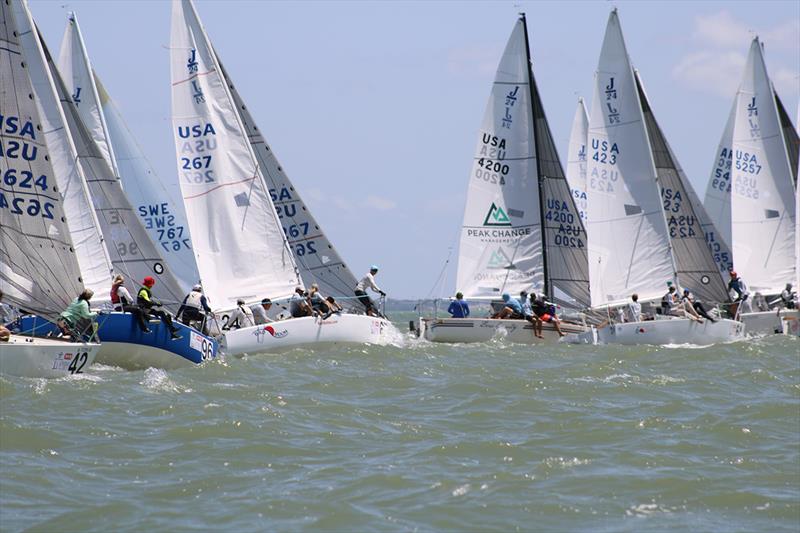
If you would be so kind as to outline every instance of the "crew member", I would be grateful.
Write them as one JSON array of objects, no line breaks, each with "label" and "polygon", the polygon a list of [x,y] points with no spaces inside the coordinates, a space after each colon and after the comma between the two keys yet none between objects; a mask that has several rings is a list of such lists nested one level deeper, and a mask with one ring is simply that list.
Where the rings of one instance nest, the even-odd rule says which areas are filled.
[{"label": "crew member", "polygon": [[560,325],[560,321],[557,316],[555,310],[555,306],[546,301],[543,293],[540,297],[536,298],[532,292],[531,296],[533,300],[533,311],[542,322],[552,323],[560,337],[565,335],[562,331]]},{"label": "crew member", "polygon": [[205,296],[202,291],[202,286],[196,283],[184,299],[176,315],[176,319],[180,320],[183,324],[188,325],[193,321],[200,322],[205,333],[205,322],[206,318],[212,311]]},{"label": "crew member", "polygon": [[504,303],[504,307],[498,312],[494,314],[491,318],[496,319],[523,319],[522,304],[516,299],[511,297],[508,293],[502,294],[502,299]]},{"label": "crew member", "polygon": [[461,292],[457,292],[455,296],[455,300],[451,302],[448,308],[448,313],[450,313],[452,318],[466,318],[470,315],[470,311],[468,303],[463,299],[463,295]]},{"label": "crew member", "polygon": [[368,315],[373,316],[384,317],[374,306],[366,291],[369,288],[385,297],[387,294],[376,285],[374,276],[377,275],[379,269],[376,265],[372,265],[368,274],[365,275],[358,283],[355,288],[355,294],[360,302],[365,306],[366,312]]},{"label": "crew member", "polygon": [[741,312],[747,313],[752,311],[749,299],[749,293],[744,282],[735,271],[731,270],[730,273],[730,279],[728,283],[728,288],[729,292],[734,298],[731,308],[731,315],[735,318],[741,310]]},{"label": "crew member", "polygon": [[150,276],[148,276],[143,279],[142,285],[137,294],[137,303],[146,317],[153,316],[158,317],[166,326],[170,332],[172,340],[177,340],[182,338],[177,327],[173,324],[172,316],[166,311],[156,308],[162,307],[162,303],[152,297],[152,288],[155,284],[155,279]]},{"label": "crew member", "polygon": [[265,324],[271,322],[271,321],[267,313],[268,313],[272,306],[272,301],[268,298],[264,298],[259,305],[251,307],[256,325]]},{"label": "crew member", "polygon": [[94,294],[91,289],[84,289],[77,298],[76,298],[68,305],[67,309],[60,314],[57,324],[64,335],[70,336],[74,341],[90,339],[96,331],[94,319],[98,316],[98,313],[90,311],[90,300]]},{"label": "crew member", "polygon": [[144,333],[150,333],[151,331],[148,326],[143,311],[139,306],[135,305],[132,297],[124,284],[125,279],[120,273],[112,279],[111,295],[111,302],[115,311],[120,311],[130,313],[134,316],[140,329]]},{"label": "crew member", "polygon": [[297,286],[295,290],[295,294],[293,294],[289,301],[290,311],[292,318],[298,318],[313,315],[313,311],[308,302],[306,294],[302,287]]},{"label": "crew member", "polygon": [[250,327],[256,325],[253,313],[251,309],[245,305],[245,300],[240,298],[237,301],[237,307],[232,312],[223,328],[224,329],[236,329]]},{"label": "crew member", "polygon": [[[531,293],[530,298],[525,298],[522,303],[523,318],[532,323],[533,327],[534,335],[539,338],[543,338],[542,329],[543,323],[541,319],[534,313],[533,308],[534,299],[535,295]],[[521,294],[528,294],[523,291]]]},{"label": "crew member", "polygon": [[690,309],[696,311],[696,315],[701,316],[709,320],[713,323],[717,321],[709,315],[702,304],[688,288],[684,288],[682,299],[686,310],[691,313]]},{"label": "crew member", "polygon": [[787,283],[785,288],[781,294],[781,301],[785,308],[790,309],[797,309],[797,295],[792,289],[792,283]]},{"label": "crew member", "polygon": [[638,301],[638,294],[634,293],[631,297],[631,301],[628,305],[627,310],[627,316],[626,318],[628,322],[638,322],[642,321],[642,309],[641,305]]}]

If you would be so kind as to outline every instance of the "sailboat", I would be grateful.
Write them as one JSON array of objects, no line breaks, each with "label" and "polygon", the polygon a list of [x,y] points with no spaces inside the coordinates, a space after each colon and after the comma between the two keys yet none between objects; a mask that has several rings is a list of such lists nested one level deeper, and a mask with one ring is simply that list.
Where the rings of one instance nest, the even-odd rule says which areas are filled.
[{"label": "sailboat", "polygon": [[[588,305],[589,297],[586,234],[559,160],[532,71],[525,14],[520,14],[509,39],[499,65],[482,123],[470,177],[459,251],[457,285],[467,299],[496,301],[504,292],[516,297],[522,290],[544,295],[548,300],[577,308]],[[537,343],[531,324],[524,320],[473,318],[434,318],[420,319],[419,331],[428,340],[438,342],[480,342],[489,340],[501,331],[510,342]],[[584,325],[563,322],[561,328],[566,333],[584,331]],[[547,339],[554,340],[558,334],[551,323],[545,323],[543,332]]]},{"label": "sailboat", "polygon": [[[163,258],[143,227],[127,199],[121,186],[81,117],[37,29],[33,26],[30,31],[22,31],[23,46],[37,47],[41,52],[37,60],[29,63],[30,70],[37,75],[42,98],[50,112],[49,127],[44,134],[58,142],[61,151],[52,159],[60,189],[74,192],[64,199],[69,212],[70,204],[81,209],[78,228],[100,235],[101,251],[94,249],[94,242],[75,245],[82,273],[84,265],[101,259],[109,271],[104,281],[97,281],[95,304],[110,301],[111,272],[123,274],[132,294],[137,294],[139,286],[134,284],[148,276],[157,280],[156,295],[165,302],[166,309],[176,310],[182,297],[182,291]],[[97,355],[97,362],[133,369],[150,367],[171,368],[194,365],[215,357],[219,346],[215,340],[181,324],[174,324],[181,339],[174,340],[166,326],[159,321],[150,324],[150,334],[142,331],[131,314],[111,311],[98,321],[98,333],[103,343]],[[32,331],[45,327],[38,316],[28,316],[21,320],[20,331]],[[70,230],[75,238],[75,229],[70,218]]]},{"label": "sailboat", "polygon": [[633,72],[616,10],[610,13],[596,74],[588,137],[587,172],[589,254],[592,311],[607,316],[608,324],[581,335],[565,337],[566,342],[593,342],[623,344],[658,344],[681,343],[707,344],[738,339],[743,335],[742,323],[725,319],[699,321],[659,315],[645,321],[616,322],[617,309],[626,305],[635,292],[642,303],[657,301],[666,290],[664,283],[669,282],[677,288],[688,287],[695,296],[708,305],[728,301],[726,285],[707,245],[700,223],[707,217],[658,125],[638,73]]},{"label": "sailboat", "polygon": [[[266,297],[274,301],[288,299],[303,282],[301,272],[338,296],[354,279],[309,214],[301,219],[296,209],[305,207],[261,136],[229,78],[224,71],[190,0],[175,0],[172,6],[171,56],[173,121],[180,185],[198,269],[205,290],[216,313],[228,313],[242,300],[249,306]],[[315,317],[292,318],[228,331],[220,339],[225,352],[232,355],[286,350],[292,347],[330,343],[385,344],[395,341],[398,333],[387,319],[340,312],[326,319]]]},{"label": "sailboat", "polygon": [[[0,7],[0,136],[0,171],[3,175],[0,190],[0,287],[5,301],[46,318],[49,324],[57,320],[59,313],[85,288],[67,222],[67,213],[50,158],[53,149],[43,131],[48,126],[43,114],[39,91],[27,65],[35,63],[37,50],[23,46],[20,29],[32,26],[31,14],[23,2],[1,2]],[[54,378],[83,373],[94,361],[99,348],[99,343],[71,342],[62,339],[18,334],[12,334],[7,342],[0,342],[0,373],[14,376]]]},{"label": "sailboat", "polygon": [[[786,283],[796,281],[798,256],[795,249],[798,237],[796,227],[796,200],[798,152],[800,148],[797,132],[768,76],[761,42],[756,36],[751,44],[743,76],[715,157],[715,163],[707,188],[705,201],[715,225],[723,232],[723,238],[733,248],[728,270],[735,270],[748,285],[752,299],[757,292],[776,303]],[[769,334],[782,331],[782,317],[800,317],[798,310],[787,310],[777,306],[772,310],[758,309],[740,314],[749,334]]]},{"label": "sailboat", "polygon": [[120,181],[125,194],[173,275],[178,279],[182,295],[187,293],[199,278],[192,251],[183,205],[172,188],[168,189],[152,167],[124,120],[118,108],[92,67],[76,13],[70,13],[62,41],[58,64],[58,69],[77,109],[81,119],[101,153],[107,166]]}]

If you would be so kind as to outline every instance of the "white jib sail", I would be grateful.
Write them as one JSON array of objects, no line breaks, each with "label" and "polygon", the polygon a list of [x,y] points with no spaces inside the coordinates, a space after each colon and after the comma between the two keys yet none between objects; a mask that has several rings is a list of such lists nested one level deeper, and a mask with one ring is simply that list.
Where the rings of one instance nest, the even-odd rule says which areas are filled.
[{"label": "white jib sail", "polygon": [[345,299],[341,300],[341,304],[348,308],[355,303],[352,297],[357,280],[329,240],[281,166],[265,139],[226,71],[220,63],[223,75],[229,85],[229,89],[235,105],[238,110],[260,168],[266,180],[271,199],[282,224],[287,240],[306,286],[316,282],[323,294]]},{"label": "white jib sail", "polygon": [[748,285],[751,291],[759,291],[765,294],[779,293],[788,281],[795,279],[795,193],[793,185],[793,171],[790,166],[772,87],[767,73],[760,42],[757,37],[752,42],[743,77],[736,99],[736,117],[733,131],[732,184],[731,198],[732,242],[735,269]]},{"label": "white jib sail", "polygon": [[587,207],[586,178],[587,160],[587,141],[589,118],[583,98],[579,98],[577,108],[573,120],[569,142],[566,172],[566,177],[571,189],[573,198],[582,220],[586,225]]},{"label": "white jib sail", "polygon": [[172,105],[179,178],[197,264],[204,287],[215,309],[233,309],[239,297],[252,303],[265,297],[280,298],[289,296],[300,282],[292,255],[285,241],[282,228],[238,114],[210,43],[190,1],[175,0],[173,4],[171,38]]},{"label": "white jib sail", "polygon": [[90,133],[107,164],[113,171],[118,178],[120,173],[117,168],[112,146],[109,141],[106,122],[99,104],[99,97],[92,73],[92,68],[88,58],[76,14],[69,13],[67,26],[62,40],[59,58],[57,63],[58,69],[75,105],[78,109],[81,120]]},{"label": "white jib sail", "polygon": [[543,287],[541,222],[540,218],[536,156],[534,145],[526,42],[523,22],[521,18],[516,23],[500,62],[482,123],[470,175],[459,253],[457,288],[468,297],[496,297],[505,292],[516,295],[522,290],[540,292]]},{"label": "white jib sail", "polygon": [[108,95],[91,65],[76,15],[70,14],[62,43],[58,68],[81,118],[109,167],[122,182],[126,196],[173,274],[178,278],[181,285],[181,292],[188,292],[189,288],[199,280],[186,222],[183,204],[177,195],[170,192],[146,159],[114,103]]},{"label": "white jib sail", "polygon": [[41,125],[56,180],[64,201],[64,210],[68,217],[70,233],[80,268],[82,280],[86,288],[92,289],[99,301],[108,294],[113,268],[85,180],[75,158],[75,148],[67,128],[65,118],[48,64],[50,58],[42,43],[26,5],[21,1],[13,1],[12,6],[19,33],[20,44],[28,61],[27,65],[41,121]]},{"label": "white jib sail", "polygon": [[37,57],[29,58],[31,50],[20,45],[21,32],[15,18],[26,17],[21,27],[30,27],[29,14],[24,4],[16,4],[16,15],[8,3],[2,2],[0,6],[0,285],[4,300],[25,310],[53,320],[83,288],[79,267],[66,220],[64,206],[51,161],[39,109],[38,94],[33,88],[29,65],[37,61]]},{"label": "white jib sail", "polygon": [[735,120],[735,101],[727,121],[719,144],[715,153],[715,159],[710,178],[707,186],[704,205],[716,231],[707,231],[706,236],[707,242],[715,254],[715,259],[722,272],[729,271],[733,266],[733,258],[730,249],[732,241],[731,224],[731,177],[733,128]]},{"label": "white jib sail", "polygon": [[592,306],[620,304],[629,300],[632,293],[638,293],[641,301],[660,297],[665,290],[665,282],[674,280],[675,274],[669,239],[656,179],[656,172],[633,74],[617,14],[615,9],[610,15],[603,43],[597,71],[588,133],[587,174],[589,261]]}]

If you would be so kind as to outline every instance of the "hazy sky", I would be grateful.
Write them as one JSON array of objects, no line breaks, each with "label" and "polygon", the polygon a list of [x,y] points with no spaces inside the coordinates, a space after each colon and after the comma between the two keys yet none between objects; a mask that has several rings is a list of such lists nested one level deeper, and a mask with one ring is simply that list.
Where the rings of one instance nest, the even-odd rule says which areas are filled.
[{"label": "hazy sky", "polygon": [[[373,262],[382,266],[378,281],[392,298],[417,298],[429,293],[452,247],[445,294],[454,289],[457,241],[473,152],[497,63],[520,10],[527,13],[534,72],[564,165],[570,127],[578,96],[591,100],[592,81],[610,8],[617,6],[633,66],[639,69],[659,123],[697,191],[703,198],[717,143],[730,110],[752,36],[757,33],[764,41],[769,74],[794,121],[797,115],[800,77],[800,1],[778,2],[521,2],[313,2],[199,1],[196,6],[218,54],[287,173],[355,274],[360,277]],[[31,10],[54,56],[58,53],[68,10],[76,11],[94,67],[160,176],[172,180],[176,169],[170,118],[169,42],[170,2],[30,1]]]}]

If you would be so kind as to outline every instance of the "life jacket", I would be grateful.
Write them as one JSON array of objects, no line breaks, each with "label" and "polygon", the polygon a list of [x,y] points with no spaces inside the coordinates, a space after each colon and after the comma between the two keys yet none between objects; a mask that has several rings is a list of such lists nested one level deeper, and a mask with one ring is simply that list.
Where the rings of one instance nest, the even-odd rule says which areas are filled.
[{"label": "life jacket", "polygon": [[116,305],[120,304],[120,298],[118,294],[118,290],[120,286],[121,285],[113,285],[110,292],[111,302],[112,304]]},{"label": "life jacket", "polygon": [[148,308],[152,307],[151,290],[145,286],[144,286],[139,289],[137,296],[137,304]]},{"label": "life jacket", "polygon": [[202,309],[202,302],[201,304],[202,293],[198,291],[191,291],[187,296],[183,304],[185,307],[194,309],[198,311]]}]

